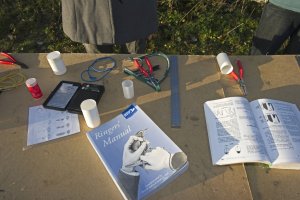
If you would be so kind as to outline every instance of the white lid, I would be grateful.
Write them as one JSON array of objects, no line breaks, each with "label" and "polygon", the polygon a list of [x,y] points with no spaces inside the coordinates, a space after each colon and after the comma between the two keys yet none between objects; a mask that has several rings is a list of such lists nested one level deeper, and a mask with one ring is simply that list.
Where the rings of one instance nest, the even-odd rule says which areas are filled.
[{"label": "white lid", "polygon": [[123,81],[122,82],[122,87],[132,87],[133,85],[133,81],[129,80],[125,80]]},{"label": "white lid", "polygon": [[97,104],[95,100],[91,99],[87,99],[83,101],[80,105],[82,111],[86,110],[87,111],[94,110],[92,109],[97,109]]},{"label": "white lid", "polygon": [[61,57],[61,55],[59,51],[54,51],[52,52],[47,55],[47,59],[53,60]]},{"label": "white lid", "polygon": [[26,86],[29,87],[34,87],[32,86],[36,85],[37,81],[36,82],[36,78],[30,78],[26,80]]}]

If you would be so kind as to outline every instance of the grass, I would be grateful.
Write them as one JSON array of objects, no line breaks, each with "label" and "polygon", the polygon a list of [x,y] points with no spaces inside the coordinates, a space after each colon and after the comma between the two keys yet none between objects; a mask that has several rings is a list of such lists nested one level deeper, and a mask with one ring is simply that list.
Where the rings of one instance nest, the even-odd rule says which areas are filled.
[{"label": "grass", "polygon": [[[168,54],[181,54],[202,55],[217,54],[222,51],[235,55],[247,55],[251,46],[251,41],[259,20],[261,13],[263,4],[248,0],[191,0],[187,1],[177,0],[158,0],[159,29],[158,33],[154,34],[148,42],[148,52],[158,50]],[[46,0],[15,0],[13,4],[6,0],[2,0],[2,5],[0,9],[0,50],[10,52],[30,52],[37,53],[48,52],[58,50],[64,53],[71,52],[85,52],[82,44],[71,41],[63,32],[61,21],[61,4],[59,0],[48,1]]]}]

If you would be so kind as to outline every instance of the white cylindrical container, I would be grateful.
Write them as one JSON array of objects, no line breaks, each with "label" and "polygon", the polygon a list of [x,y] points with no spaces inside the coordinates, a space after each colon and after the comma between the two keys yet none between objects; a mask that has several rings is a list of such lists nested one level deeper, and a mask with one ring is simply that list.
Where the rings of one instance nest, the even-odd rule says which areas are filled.
[{"label": "white cylindrical container", "polygon": [[226,53],[219,53],[217,56],[217,60],[220,70],[222,74],[228,74],[232,72],[233,71],[233,67]]},{"label": "white cylindrical container", "polygon": [[100,119],[98,110],[96,101],[92,99],[87,99],[82,102],[80,106],[86,123],[89,128],[94,128],[100,125]]},{"label": "white cylindrical container", "polygon": [[62,75],[62,74],[66,73],[67,70],[63,61],[61,57],[61,55],[59,51],[54,51],[52,52],[47,55],[47,59],[54,73],[54,74],[58,75]]},{"label": "white cylindrical container", "polygon": [[129,80],[124,80],[123,82],[122,80],[122,85],[124,97],[127,99],[130,99],[134,97],[134,90],[133,81]]}]

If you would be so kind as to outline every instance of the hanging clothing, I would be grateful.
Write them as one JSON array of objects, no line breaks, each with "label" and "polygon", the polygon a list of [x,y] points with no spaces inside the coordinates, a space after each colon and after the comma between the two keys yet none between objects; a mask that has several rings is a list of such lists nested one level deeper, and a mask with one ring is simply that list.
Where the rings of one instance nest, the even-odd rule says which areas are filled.
[{"label": "hanging clothing", "polygon": [[65,33],[71,40],[82,43],[95,44],[101,45],[102,44],[123,44],[147,37],[151,34],[156,32],[158,28],[157,5],[156,0],[61,0],[62,4],[62,15],[63,29]]}]

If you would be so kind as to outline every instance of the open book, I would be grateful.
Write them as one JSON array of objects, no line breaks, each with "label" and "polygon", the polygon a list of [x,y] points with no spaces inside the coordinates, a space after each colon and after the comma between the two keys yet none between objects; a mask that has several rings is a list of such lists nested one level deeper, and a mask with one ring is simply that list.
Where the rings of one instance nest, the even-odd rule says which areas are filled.
[{"label": "open book", "polygon": [[179,175],[183,173],[188,167],[187,156],[142,110],[139,106],[132,104],[127,109],[110,121],[98,127],[87,133],[88,138],[105,167],[116,185],[125,199],[143,199],[160,189]]},{"label": "open book", "polygon": [[271,168],[294,169],[300,169],[300,116],[299,111],[296,105],[286,102],[268,99],[260,99],[250,102],[246,98],[240,97],[230,97],[222,99],[204,102],[204,108],[211,152],[213,165],[225,165],[229,164],[257,162],[268,164]]}]

